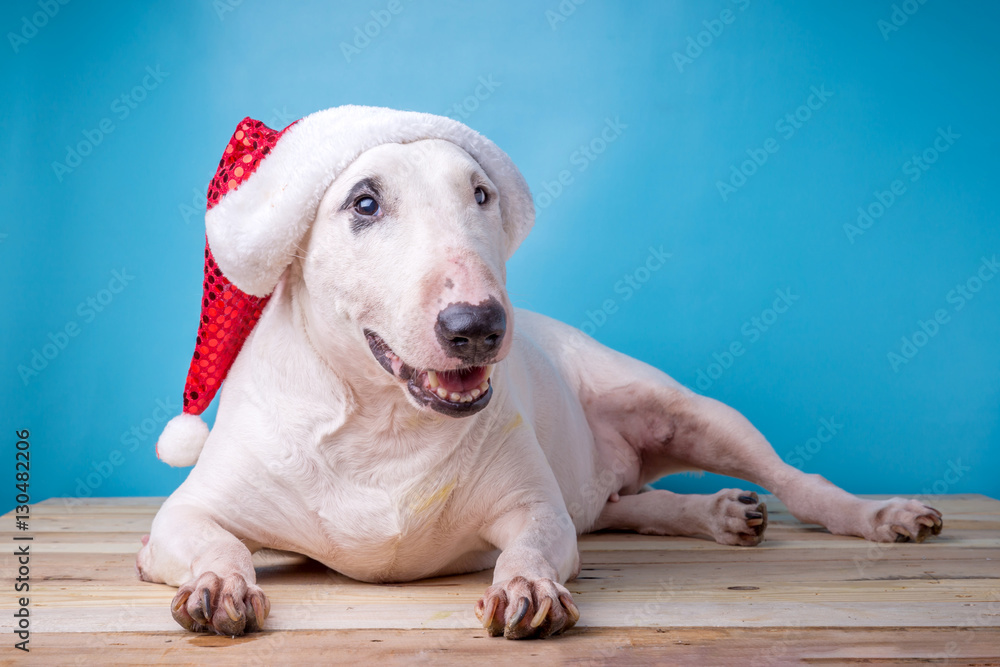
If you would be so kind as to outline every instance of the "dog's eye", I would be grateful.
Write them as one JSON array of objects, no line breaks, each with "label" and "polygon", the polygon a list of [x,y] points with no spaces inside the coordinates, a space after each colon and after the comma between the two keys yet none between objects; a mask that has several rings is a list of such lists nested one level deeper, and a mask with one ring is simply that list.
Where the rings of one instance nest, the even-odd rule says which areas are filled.
[{"label": "dog's eye", "polygon": [[487,195],[484,189],[478,186],[475,191],[475,199],[477,204],[481,205],[485,203],[487,199]]},{"label": "dog's eye", "polygon": [[357,200],[354,208],[361,214],[367,216],[373,216],[379,213],[380,207],[377,201],[368,195]]}]

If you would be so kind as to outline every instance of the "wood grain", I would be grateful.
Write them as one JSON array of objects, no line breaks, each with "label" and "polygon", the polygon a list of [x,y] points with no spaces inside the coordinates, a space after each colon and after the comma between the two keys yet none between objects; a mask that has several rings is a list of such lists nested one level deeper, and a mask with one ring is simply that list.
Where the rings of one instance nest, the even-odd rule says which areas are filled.
[{"label": "wood grain", "polygon": [[[579,626],[564,637],[543,641],[515,642],[489,638],[478,627],[471,608],[491,579],[488,572],[395,585],[359,584],[300,556],[272,552],[256,555],[259,581],[273,602],[267,632],[238,639],[187,634],[174,624],[168,609],[175,589],[136,580],[134,556],[162,498],[49,500],[33,506],[31,520],[31,654],[13,650],[11,610],[17,598],[9,586],[0,625],[6,643],[0,650],[2,664],[323,664],[377,661],[381,664],[468,662],[493,656],[522,661],[567,664],[747,664],[886,662],[930,662],[1000,665],[1000,501],[974,495],[924,498],[945,514],[945,532],[923,544],[876,545],[797,523],[775,499],[767,497],[770,519],[766,542],[755,548],[727,547],[703,540],[610,533],[586,536],[580,542],[583,571],[569,586],[583,614]],[[0,573],[5,583],[13,580],[16,562],[6,555]],[[8,513],[0,526],[12,530],[14,518]],[[12,545],[13,532],[0,532],[0,538]]]}]

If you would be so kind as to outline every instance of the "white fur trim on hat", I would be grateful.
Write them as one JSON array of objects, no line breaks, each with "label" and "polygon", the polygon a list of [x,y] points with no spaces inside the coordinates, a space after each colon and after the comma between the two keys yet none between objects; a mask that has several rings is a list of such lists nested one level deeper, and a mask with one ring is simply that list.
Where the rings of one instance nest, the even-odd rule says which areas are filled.
[{"label": "white fur trim on hat", "polygon": [[428,139],[448,139],[472,155],[499,190],[501,214],[509,238],[508,259],[531,229],[534,221],[534,209],[529,188],[511,159],[491,141],[454,119],[429,114],[372,107],[342,106],[311,114],[288,128],[254,173],[235,190],[227,193],[206,215],[206,228],[211,251],[225,276],[243,291],[259,297],[270,294],[314,219],[320,200],[337,175],[364,151],[385,143],[407,143]]},{"label": "white fur trim on hat", "polygon": [[186,413],[182,413],[168,422],[156,444],[156,453],[160,460],[174,467],[189,467],[195,465],[205,442],[209,435],[209,429],[206,423],[198,416]]}]

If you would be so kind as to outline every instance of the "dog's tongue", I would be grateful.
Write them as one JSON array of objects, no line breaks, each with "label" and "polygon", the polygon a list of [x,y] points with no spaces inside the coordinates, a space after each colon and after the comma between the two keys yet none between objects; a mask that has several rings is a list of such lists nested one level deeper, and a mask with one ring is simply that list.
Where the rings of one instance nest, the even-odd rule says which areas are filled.
[{"label": "dog's tongue", "polygon": [[441,387],[450,392],[459,393],[470,391],[483,383],[487,378],[487,374],[488,370],[486,366],[479,366],[455,371],[440,371],[436,373],[437,379]]}]

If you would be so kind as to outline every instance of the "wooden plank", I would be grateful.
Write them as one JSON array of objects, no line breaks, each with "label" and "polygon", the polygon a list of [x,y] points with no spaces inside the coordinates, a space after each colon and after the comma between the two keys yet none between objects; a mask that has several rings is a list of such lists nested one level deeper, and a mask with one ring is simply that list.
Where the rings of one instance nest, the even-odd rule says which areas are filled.
[{"label": "wooden plank", "polygon": [[[575,585],[593,582],[602,586],[640,583],[650,576],[669,581],[677,588],[689,582],[715,582],[731,585],[757,585],[774,582],[789,584],[794,583],[925,580],[933,584],[944,580],[1000,579],[1000,550],[980,550],[993,555],[992,559],[974,556],[975,550],[966,550],[967,558],[948,553],[949,558],[931,558],[921,555],[918,547],[908,552],[896,552],[890,557],[855,562],[838,558],[808,560],[809,567],[800,567],[806,559],[797,558],[798,551],[778,552],[756,552],[733,563],[733,556],[701,560],[673,552],[642,552],[643,560],[627,561],[615,558],[616,552],[589,552],[584,558],[580,575],[575,581]],[[46,583],[74,582],[78,585],[104,585],[131,581],[136,551],[134,547],[126,554],[55,554],[35,555],[33,562],[38,569],[40,579]],[[267,558],[255,557],[259,579],[273,585],[350,582],[346,577],[330,573],[321,565],[299,556],[271,556]],[[436,578],[412,583],[407,586],[456,586],[454,578]]]},{"label": "wooden plank", "polygon": [[[716,627],[775,627],[792,628],[837,627],[841,628],[872,627],[956,628],[968,626],[999,629],[995,601],[968,602],[962,605],[923,600],[901,606],[899,602],[821,602],[817,601],[760,603],[659,600],[654,599],[644,604],[616,599],[604,601],[582,600],[580,627]],[[416,604],[407,600],[361,603],[357,601],[324,604],[309,598],[287,596],[285,591],[271,589],[272,612],[267,622],[268,630],[337,629],[464,629],[474,631],[480,628],[472,612],[472,598],[431,604]],[[34,633],[82,632],[181,631],[170,616],[169,605],[173,591],[163,591],[157,600],[149,590],[143,599],[113,600],[99,606],[86,601],[64,608],[38,607],[34,612],[32,626]]]},{"label": "wooden plank", "polygon": [[1000,663],[1000,631],[977,627],[949,630],[919,628],[789,629],[764,627],[755,629],[671,628],[608,628],[574,629],[556,640],[515,642],[486,636],[482,631],[445,630],[429,631],[371,630],[275,631],[239,638],[173,633],[50,634],[32,641],[32,653],[18,657],[18,664],[41,665],[92,663],[107,665],[168,664],[257,665],[288,664],[294,665],[319,664],[435,665],[476,664],[493,656],[508,664],[635,665],[692,665],[865,664],[873,662],[935,661],[955,665],[987,665]]},{"label": "wooden plank", "polygon": [[[556,641],[516,643],[485,639],[472,613],[472,605],[491,580],[488,572],[395,585],[372,585],[355,582],[302,557],[271,552],[255,555],[259,580],[273,601],[269,632],[238,640],[185,634],[176,627],[168,611],[174,588],[137,581],[134,574],[134,557],[162,499],[51,499],[32,507],[32,659],[44,664],[91,660],[103,663],[230,661],[269,664],[276,660],[311,663],[319,656],[401,662],[481,659],[485,654],[520,659],[599,664],[772,662],[848,662],[869,658],[888,660],[970,660],[985,664],[997,657],[1000,635],[1000,500],[965,494],[924,499],[947,515],[945,533],[922,544],[878,545],[800,524],[771,498],[768,540],[754,549],[727,547],[705,540],[606,533],[581,537],[582,576],[569,584],[583,613],[579,629]],[[15,564],[10,557],[0,560],[0,578],[10,581]],[[10,619],[0,616],[0,630],[9,635]],[[9,545],[13,533],[0,532]],[[0,526],[11,527],[9,513]]]},{"label": "wooden plank", "polygon": [[[873,625],[947,626],[967,623],[963,619],[982,614],[979,625],[1000,625],[1000,614],[989,615],[989,606],[1000,606],[1000,582],[991,563],[976,560],[964,569],[958,560],[950,572],[928,570],[926,561],[912,561],[902,567],[888,560],[872,564],[871,577],[862,580],[850,566],[816,572],[797,571],[782,563],[739,563],[739,568],[723,568],[715,564],[688,564],[677,574],[666,573],[656,563],[588,570],[569,585],[584,611],[583,625],[701,625],[718,626],[773,625]],[[377,627],[410,628],[437,627],[476,627],[470,608],[489,582],[489,572],[396,585],[372,585],[356,582],[312,563],[304,566],[262,568],[258,580],[272,598],[272,628]],[[34,592],[37,628],[46,631],[88,630],[97,631],[127,627],[146,630],[169,630],[174,626],[166,610],[175,589],[135,581],[130,559],[94,564],[93,570],[46,578]]]}]

